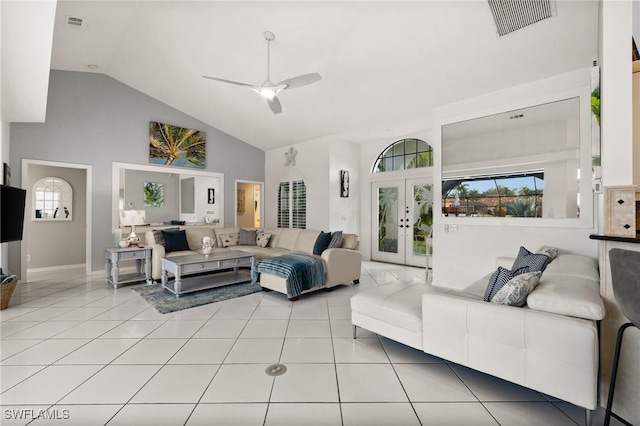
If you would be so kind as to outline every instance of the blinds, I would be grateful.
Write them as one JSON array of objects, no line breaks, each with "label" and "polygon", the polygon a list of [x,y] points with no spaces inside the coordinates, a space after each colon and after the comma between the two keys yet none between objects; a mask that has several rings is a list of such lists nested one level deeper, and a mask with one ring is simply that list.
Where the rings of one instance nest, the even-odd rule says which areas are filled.
[{"label": "blinds", "polygon": [[278,228],[288,228],[290,223],[290,210],[289,206],[290,190],[290,182],[282,182],[279,184],[278,197],[278,213],[277,224]]},{"label": "blinds", "polygon": [[292,213],[292,227],[295,228],[306,229],[306,187],[303,180],[292,181],[293,186],[292,197],[293,210]]},{"label": "blinds", "polygon": [[277,226],[280,228],[289,228],[287,227],[306,229],[306,186],[303,180],[297,180],[290,182],[280,182],[278,192],[278,211]]}]

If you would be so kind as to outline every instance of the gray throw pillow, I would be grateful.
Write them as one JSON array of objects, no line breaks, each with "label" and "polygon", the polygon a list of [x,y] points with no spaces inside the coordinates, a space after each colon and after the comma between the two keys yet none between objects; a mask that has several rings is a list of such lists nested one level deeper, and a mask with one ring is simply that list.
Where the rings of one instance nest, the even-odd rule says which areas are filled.
[{"label": "gray throw pillow", "polygon": [[256,230],[250,230],[240,229],[239,232],[239,245],[255,246],[256,244]]},{"label": "gray throw pillow", "polygon": [[341,247],[342,241],[342,237],[343,231],[336,231],[331,234],[331,239],[329,244],[327,248],[337,248]]}]

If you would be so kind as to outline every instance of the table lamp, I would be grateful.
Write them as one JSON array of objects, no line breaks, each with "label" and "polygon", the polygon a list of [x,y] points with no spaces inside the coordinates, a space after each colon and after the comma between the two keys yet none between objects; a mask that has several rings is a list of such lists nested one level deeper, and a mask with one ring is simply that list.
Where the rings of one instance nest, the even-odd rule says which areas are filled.
[{"label": "table lamp", "polygon": [[146,212],[143,210],[120,210],[120,226],[131,226],[131,232],[126,239],[127,243],[131,246],[136,246],[140,243],[140,238],[136,235],[135,230],[135,225],[142,225],[146,224]]}]

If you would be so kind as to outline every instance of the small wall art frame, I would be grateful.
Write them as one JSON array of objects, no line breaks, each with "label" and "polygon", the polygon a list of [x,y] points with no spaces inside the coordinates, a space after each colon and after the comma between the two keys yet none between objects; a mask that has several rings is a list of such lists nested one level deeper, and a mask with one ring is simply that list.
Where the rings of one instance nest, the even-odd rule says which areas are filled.
[{"label": "small wall art frame", "polygon": [[349,196],[349,172],[345,170],[341,170],[340,173],[340,197],[344,198],[348,198]]},{"label": "small wall art frame", "polygon": [[164,207],[164,184],[160,183],[150,182],[144,182],[143,190],[144,194],[144,206],[153,207]]}]

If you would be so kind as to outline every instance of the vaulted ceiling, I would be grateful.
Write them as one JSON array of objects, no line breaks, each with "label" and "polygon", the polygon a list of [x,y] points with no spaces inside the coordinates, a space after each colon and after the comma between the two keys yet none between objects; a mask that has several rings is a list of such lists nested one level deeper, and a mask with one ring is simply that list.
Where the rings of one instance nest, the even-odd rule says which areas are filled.
[{"label": "vaulted ceiling", "polygon": [[[148,95],[266,151],[304,141],[332,138],[355,142],[406,135],[429,127],[433,107],[514,85],[589,66],[597,56],[598,4],[594,1],[555,1],[556,16],[499,38],[487,1],[348,2],[138,1],[57,1],[51,63],[53,69],[104,73]],[[262,34],[266,29],[275,33],[276,39],[271,46],[271,79],[275,82],[315,71],[322,75],[322,81],[279,94],[284,112],[275,116],[259,95],[245,88],[203,79],[202,74],[259,85],[266,79],[266,42]],[[78,29],[64,25],[67,15],[83,19],[82,27]]]}]

